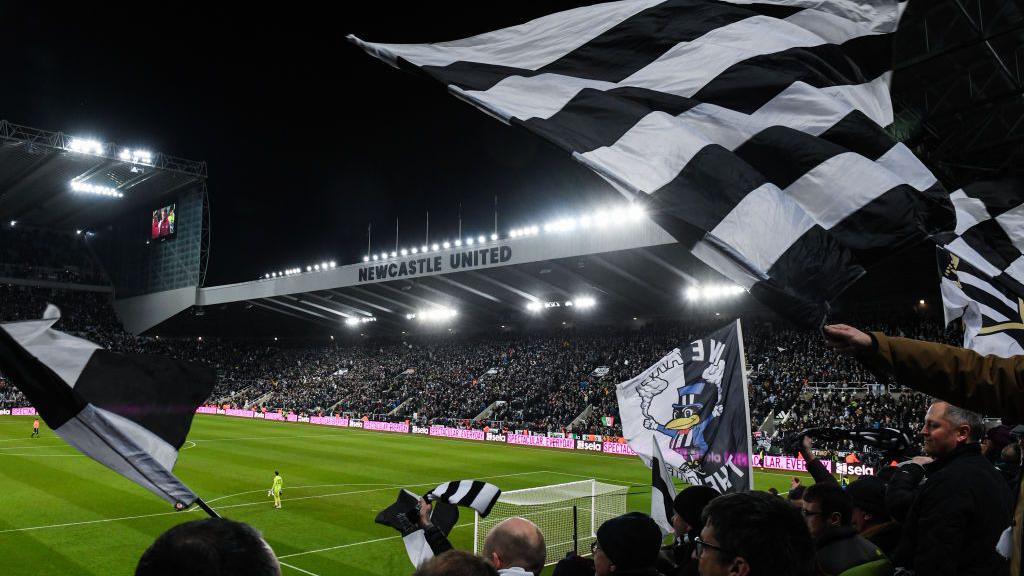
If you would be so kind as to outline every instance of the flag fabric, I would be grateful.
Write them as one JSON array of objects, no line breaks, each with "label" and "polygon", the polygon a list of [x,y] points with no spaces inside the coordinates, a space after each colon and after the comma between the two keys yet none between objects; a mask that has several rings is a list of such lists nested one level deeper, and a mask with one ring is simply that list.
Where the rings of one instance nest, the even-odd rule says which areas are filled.
[{"label": "flag fabric", "polygon": [[497,502],[502,491],[496,486],[485,482],[472,480],[445,482],[423,496],[428,501],[440,500],[455,505],[472,508],[482,517],[486,517]]},{"label": "flag fabric", "polygon": [[1024,182],[1016,178],[1007,178],[1002,180],[977,182],[950,194],[956,215],[956,228],[950,238],[937,251],[946,324],[958,318],[962,320],[964,329],[964,346],[985,355],[991,354],[1006,357],[1024,354],[1024,242]]},{"label": "flag fabric", "polygon": [[461,40],[431,44],[379,44],[348,36],[353,43],[390,65],[420,73],[444,83],[452,94],[502,121],[524,128],[565,150],[632,200],[641,200],[651,218],[700,259],[751,292],[757,298],[801,324],[817,324],[825,317],[829,302],[864,272],[864,267],[931,234],[952,229],[953,217],[947,192],[911,151],[880,128],[892,123],[891,46],[905,4],[890,0],[820,2],[816,0],[629,0],[582,7]]},{"label": "flag fabric", "polygon": [[676,494],[672,476],[662,456],[657,436],[652,436],[651,440],[652,448],[652,457],[651,461],[652,481],[651,517],[660,527],[664,537],[674,532],[672,520],[675,513],[673,504]]},{"label": "flag fabric", "polygon": [[631,447],[649,467],[658,455],[652,448],[650,440],[653,433],[666,466],[673,475],[693,485],[707,485],[722,493],[752,490],[752,471],[749,405],[747,400],[741,327],[738,321],[693,342],[682,352],[677,348],[637,376],[618,385],[616,389],[623,435]]},{"label": "flag fabric", "polygon": [[48,306],[41,320],[0,324],[0,370],[24,394],[47,424],[70,445],[181,509],[192,504],[199,498],[172,473],[179,451],[185,440],[196,410],[208,397],[215,383],[215,371],[200,365],[157,356],[120,354],[108,351],[91,342],[53,329],[61,314],[56,307]]}]

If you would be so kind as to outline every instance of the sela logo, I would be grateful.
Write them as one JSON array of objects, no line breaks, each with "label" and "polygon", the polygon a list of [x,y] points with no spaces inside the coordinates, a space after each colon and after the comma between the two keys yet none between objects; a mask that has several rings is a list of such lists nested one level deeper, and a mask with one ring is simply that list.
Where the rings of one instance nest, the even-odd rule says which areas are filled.
[{"label": "sela logo", "polygon": [[349,425],[349,427],[356,428],[363,428],[363,422],[360,420],[350,420]]},{"label": "sela logo", "polygon": [[486,433],[486,441],[502,442],[506,442],[506,436],[501,434],[493,433]]},{"label": "sela logo", "polygon": [[576,440],[576,449],[579,450],[596,451],[598,452],[602,451],[602,443],[598,442],[593,442],[582,440]]},{"label": "sela logo", "polygon": [[412,433],[417,434],[429,434],[430,432],[429,428],[425,427],[416,426],[412,426]]},{"label": "sela logo", "polygon": [[875,475],[874,468],[868,466],[860,465],[855,466],[849,465],[843,462],[838,462],[836,466],[837,470],[837,473],[846,475],[865,476]]}]

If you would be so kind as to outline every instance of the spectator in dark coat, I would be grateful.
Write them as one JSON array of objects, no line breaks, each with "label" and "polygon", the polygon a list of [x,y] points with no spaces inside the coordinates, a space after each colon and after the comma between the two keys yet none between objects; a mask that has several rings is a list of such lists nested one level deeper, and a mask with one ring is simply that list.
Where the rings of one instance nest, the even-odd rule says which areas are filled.
[{"label": "spectator in dark coat", "polygon": [[889,484],[887,500],[912,498],[895,560],[898,567],[914,570],[917,574],[998,576],[1008,574],[1008,564],[994,551],[1000,535],[1010,524],[1012,497],[1006,482],[981,453],[979,443],[983,430],[981,416],[940,401],[929,407],[922,433],[926,452],[931,458],[919,457],[903,465]]}]

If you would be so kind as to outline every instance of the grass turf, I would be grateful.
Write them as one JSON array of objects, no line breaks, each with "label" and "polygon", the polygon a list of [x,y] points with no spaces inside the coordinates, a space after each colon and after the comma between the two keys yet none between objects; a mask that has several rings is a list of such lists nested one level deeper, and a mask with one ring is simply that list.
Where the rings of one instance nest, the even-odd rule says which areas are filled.
[{"label": "grass turf", "polygon": [[[281,559],[284,575],[408,575],[413,571],[395,531],[373,523],[374,515],[393,501],[399,486],[421,493],[445,480],[486,479],[506,491],[591,478],[632,487],[628,509],[649,512],[650,472],[635,458],[305,425],[198,415],[174,472],[225,517],[249,523],[259,529]],[[75,451],[44,426],[40,438],[30,439],[32,417],[0,418],[0,479],[4,484],[4,512],[0,519],[0,561],[4,575],[84,574],[111,575],[132,573],[139,557],[158,535],[177,523],[206,517],[201,511],[175,512],[163,501]],[[450,538],[457,548],[472,549],[472,513],[464,511]],[[756,488],[788,490],[791,474],[755,473]],[[284,480],[283,509],[276,510],[267,494],[274,470],[280,470]]]}]

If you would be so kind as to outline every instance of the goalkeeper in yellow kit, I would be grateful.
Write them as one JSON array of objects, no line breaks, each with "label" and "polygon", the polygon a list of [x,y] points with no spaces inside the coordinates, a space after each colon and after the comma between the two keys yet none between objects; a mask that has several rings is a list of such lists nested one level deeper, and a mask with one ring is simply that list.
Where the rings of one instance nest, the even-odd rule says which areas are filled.
[{"label": "goalkeeper in yellow kit", "polygon": [[275,471],[272,487],[268,492],[268,496],[273,495],[274,498],[275,508],[280,509],[281,507],[281,499],[280,495],[283,489],[283,480],[278,471]]}]

